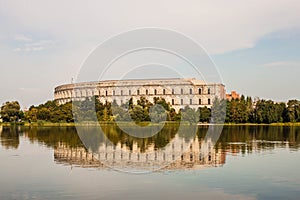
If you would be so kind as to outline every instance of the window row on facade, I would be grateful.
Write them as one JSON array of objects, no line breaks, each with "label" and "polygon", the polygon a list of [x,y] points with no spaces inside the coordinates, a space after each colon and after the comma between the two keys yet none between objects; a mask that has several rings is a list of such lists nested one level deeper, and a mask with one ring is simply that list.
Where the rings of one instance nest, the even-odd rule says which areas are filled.
[{"label": "window row on facade", "polygon": [[[172,105],[211,105],[212,103],[211,99],[210,98],[204,99],[198,98],[200,99],[193,98],[195,99],[187,99],[179,98],[173,99],[175,98],[169,99],[169,98],[165,100],[170,103]],[[118,104],[119,105],[121,105],[128,102],[129,99],[111,98],[100,98],[100,101],[103,103],[107,101],[110,102],[114,102]],[[136,103],[137,101],[137,99],[134,99],[133,102]],[[153,103],[154,102],[150,99],[148,99],[149,101]]]},{"label": "window row on facade", "polygon": [[210,88],[207,89],[207,93],[203,93],[203,90],[200,88],[198,88],[198,92],[193,92],[193,89],[189,89],[189,90],[188,94],[182,87],[179,91],[174,90],[176,89],[169,90],[163,89],[162,91],[158,91],[157,89],[152,90],[148,89],[144,89],[140,90],[140,89],[134,91],[130,90],[130,89],[125,92],[125,90],[118,90],[120,91],[112,90],[78,90],[74,92],[73,91],[73,90],[57,92],[56,95],[62,97],[60,98],[77,97],[90,97],[95,95],[104,96],[121,96],[142,95],[190,95],[194,95],[199,94],[197,95],[206,94],[211,94],[211,92]]},{"label": "window row on facade", "polygon": [[[203,99],[198,99],[198,102],[193,101],[193,99],[189,99],[189,102],[185,102],[184,99],[180,99],[180,105],[188,105],[186,104],[193,105],[199,105],[206,104],[201,100]],[[211,104],[211,100],[209,97],[207,100],[207,105],[210,105]],[[175,99],[172,99],[171,102],[172,106],[173,105],[177,104],[175,103]]]}]

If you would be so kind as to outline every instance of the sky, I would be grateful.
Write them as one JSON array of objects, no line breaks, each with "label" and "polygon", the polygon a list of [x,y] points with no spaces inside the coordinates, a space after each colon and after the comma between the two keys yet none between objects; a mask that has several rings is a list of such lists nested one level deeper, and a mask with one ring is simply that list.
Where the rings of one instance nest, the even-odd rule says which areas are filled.
[{"label": "sky", "polygon": [[300,93],[298,87],[300,83],[300,23],[300,0],[266,0],[262,1],[258,0],[244,1],[236,0],[218,1],[210,0],[180,1],[170,0],[160,1],[156,0],[148,1],[141,0],[111,1],[92,0],[84,1],[69,0],[61,1],[43,1],[39,0],[21,1],[0,0],[0,104],[13,100],[18,100],[23,108],[42,103],[53,98],[53,93],[55,86],[71,82],[72,78],[76,77],[84,61],[98,45],[117,34],[139,28],[154,27],[176,31],[190,37],[205,49],[217,67],[228,92],[235,90],[239,93],[254,97],[283,101],[290,99],[300,99]]}]

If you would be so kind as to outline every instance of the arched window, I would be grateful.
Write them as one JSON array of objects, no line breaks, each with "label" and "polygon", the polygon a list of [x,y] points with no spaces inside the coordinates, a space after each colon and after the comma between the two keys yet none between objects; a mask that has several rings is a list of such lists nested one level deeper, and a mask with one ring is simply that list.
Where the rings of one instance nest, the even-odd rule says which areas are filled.
[{"label": "arched window", "polygon": [[165,93],[165,89],[163,89],[163,95],[167,94]]},{"label": "arched window", "polygon": [[192,105],[192,99],[190,99],[190,105]]},{"label": "arched window", "polygon": [[113,96],[115,96],[115,90],[113,90]]},{"label": "arched window", "polygon": [[155,88],[154,93],[156,96],[157,94],[157,90]]},{"label": "arched window", "polygon": [[192,89],[190,89],[190,94],[192,94]]},{"label": "arched window", "polygon": [[172,105],[174,105],[174,99],[172,99]]},{"label": "arched window", "polygon": [[198,90],[199,95],[200,94],[202,93],[201,88],[198,89]]},{"label": "arched window", "polygon": [[123,90],[121,90],[121,96],[123,96]]},{"label": "arched window", "polygon": [[211,92],[209,87],[208,90],[208,94],[212,93]]},{"label": "arched window", "polygon": [[181,89],[181,94],[183,94],[183,89]]},{"label": "arched window", "polygon": [[211,103],[211,99],[208,99],[208,105],[212,104]]},{"label": "arched window", "polygon": [[148,95],[148,90],[146,90],[146,95]]},{"label": "arched window", "polygon": [[129,95],[131,95],[131,90],[129,90]]},{"label": "arched window", "polygon": [[181,99],[181,105],[183,105],[183,99]]},{"label": "arched window", "polygon": [[137,90],[137,95],[140,95],[140,90]]},{"label": "arched window", "polygon": [[199,99],[199,105],[201,105],[201,99]]},{"label": "arched window", "polygon": [[174,89],[172,89],[172,94],[174,94]]},{"label": "arched window", "polygon": [[108,91],[105,92],[106,96],[108,96]]}]

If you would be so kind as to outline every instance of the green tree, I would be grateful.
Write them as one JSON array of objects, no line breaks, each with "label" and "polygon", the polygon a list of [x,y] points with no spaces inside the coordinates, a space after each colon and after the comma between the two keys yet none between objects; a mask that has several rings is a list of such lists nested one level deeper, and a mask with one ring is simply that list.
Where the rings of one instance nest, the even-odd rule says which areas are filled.
[{"label": "green tree", "polygon": [[186,107],[181,111],[181,116],[182,116],[181,120],[190,122],[191,123],[195,123],[199,122],[199,113],[200,115],[199,111],[197,111],[193,109],[188,106],[184,106]]},{"label": "green tree", "polygon": [[290,122],[299,122],[300,120],[300,101],[296,100],[289,100],[287,103],[287,107],[285,111],[285,121]]},{"label": "green tree", "polygon": [[226,112],[226,102],[227,104],[226,100],[219,100],[217,97],[214,101],[211,111],[211,122],[214,123],[223,123],[225,122]]},{"label": "green tree", "polygon": [[199,108],[200,114],[200,116],[199,121],[203,123],[206,122],[207,124],[210,120],[211,114],[211,110],[207,107],[206,106],[204,107]]},{"label": "green tree", "polygon": [[0,110],[1,117],[4,122],[16,122],[22,118],[23,117],[23,113],[20,109],[20,105],[19,102],[15,101],[11,101],[13,102],[7,102],[1,106],[1,112]]},{"label": "green tree", "polygon": [[181,112],[176,113],[175,109],[174,108],[170,108],[169,116],[169,120],[172,121],[180,121],[181,119]]}]

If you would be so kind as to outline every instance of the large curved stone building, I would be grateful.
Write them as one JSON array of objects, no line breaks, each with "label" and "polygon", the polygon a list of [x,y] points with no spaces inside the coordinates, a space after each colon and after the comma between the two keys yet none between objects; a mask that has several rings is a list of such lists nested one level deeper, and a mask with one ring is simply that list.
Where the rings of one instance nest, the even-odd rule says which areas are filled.
[{"label": "large curved stone building", "polygon": [[87,97],[98,96],[99,100],[104,103],[107,101],[111,102],[114,101],[120,105],[126,102],[132,97],[134,103],[143,96],[151,102],[153,102],[153,97],[159,97],[163,98],[172,105],[172,107],[178,110],[188,105],[193,108],[204,107],[204,106],[211,107],[213,100],[217,97],[223,100],[226,96],[224,85],[219,83],[206,83],[205,81],[192,78],[173,78],[169,79],[154,79],[112,80],[93,82],[87,82],[61,85],[55,88],[54,98],[60,105],[70,101],[80,101],[86,99]]}]

